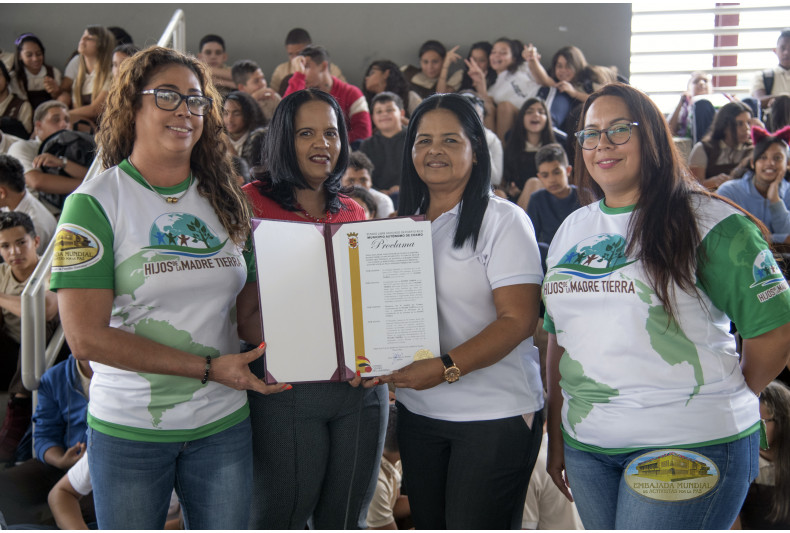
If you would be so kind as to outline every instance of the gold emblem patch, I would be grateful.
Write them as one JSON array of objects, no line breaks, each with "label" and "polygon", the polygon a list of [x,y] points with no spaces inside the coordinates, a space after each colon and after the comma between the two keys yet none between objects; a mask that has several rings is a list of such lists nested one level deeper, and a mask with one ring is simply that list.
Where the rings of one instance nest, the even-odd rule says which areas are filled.
[{"label": "gold emblem patch", "polygon": [[663,501],[684,501],[702,496],[715,488],[719,479],[719,469],[713,461],[702,455],[689,450],[670,449],[666,450],[656,450],[642,455],[633,460],[627,467],[624,474],[627,485],[637,493],[651,499]]},{"label": "gold emblem patch", "polygon": [[103,248],[101,242],[93,234],[81,227],[71,224],[62,224],[58,229],[55,239],[55,246],[53,254],[52,270],[63,272],[85,268],[99,261],[103,254]]},{"label": "gold emblem patch", "polygon": [[416,352],[415,351],[414,360],[416,361],[426,359],[430,359],[435,357],[431,350],[425,349],[421,349]]}]

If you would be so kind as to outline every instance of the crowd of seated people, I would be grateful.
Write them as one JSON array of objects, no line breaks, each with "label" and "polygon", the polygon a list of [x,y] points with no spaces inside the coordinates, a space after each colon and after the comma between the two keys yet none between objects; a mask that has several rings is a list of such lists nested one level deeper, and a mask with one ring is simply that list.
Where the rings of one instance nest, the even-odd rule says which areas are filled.
[{"label": "crowd of seated people", "polygon": [[[419,66],[399,65],[385,58],[372,60],[358,86],[347,81],[324,45],[314,44],[307,30],[296,28],[287,33],[284,46],[289,59],[275,66],[267,84],[266,66],[246,57],[230,61],[223,37],[211,34],[201,38],[196,55],[205,65],[218,92],[224,142],[241,185],[268,171],[264,146],[270,122],[284,97],[305,89],[320,89],[338,101],[352,151],[339,184],[370,218],[394,217],[398,207],[408,120],[423,100],[436,93],[458,92],[467,96],[481,115],[489,151],[493,193],[518,204],[531,218],[543,255],[561,221],[579,205],[569,163],[578,147],[575,134],[582,107],[589,95],[609,83],[622,80],[615,68],[589,64],[580,48],[568,45],[556,51],[544,67],[536,46],[508,37],[449,47],[435,40],[425,41],[418,49]],[[69,62],[61,67],[46,61],[45,47],[57,44],[28,32],[17,37],[13,54],[3,53],[0,69],[0,208],[16,215],[0,214],[0,244],[18,237],[29,247],[23,270],[1,263],[10,273],[0,300],[3,315],[2,338],[12,352],[19,352],[18,295],[52,237],[65,198],[80,186],[91,162],[60,152],[48,152],[48,141],[65,131],[76,130],[89,139],[102,129],[102,113],[122,63],[141,50],[122,29],[87,25]],[[756,76],[751,101],[716,102],[704,110],[710,123],[687,159],[691,171],[701,184],[743,206],[768,226],[777,243],[790,244],[790,175],[787,168],[790,115],[790,32],[784,31],[777,42],[778,66]],[[47,479],[36,487],[35,500],[15,500],[11,490],[0,507],[10,522],[51,523],[50,515],[31,510],[46,504],[46,493],[84,453],[83,427],[54,444],[58,457],[37,450],[36,457],[21,463],[14,474]],[[9,397],[4,425],[0,433],[0,460],[13,463],[23,457],[18,447],[35,416],[30,406],[30,393],[21,386],[15,361],[4,361],[2,378]],[[674,112],[667,117],[674,134],[689,136],[696,103],[710,93],[710,76],[695,71]],[[91,373],[89,364],[70,359],[60,373],[86,388]],[[57,320],[57,305],[48,292],[47,318]],[[66,493],[79,500],[80,490],[62,481]],[[21,505],[18,515],[6,509]],[[542,328],[535,333],[539,346]],[[14,476],[0,482],[16,483]]]}]

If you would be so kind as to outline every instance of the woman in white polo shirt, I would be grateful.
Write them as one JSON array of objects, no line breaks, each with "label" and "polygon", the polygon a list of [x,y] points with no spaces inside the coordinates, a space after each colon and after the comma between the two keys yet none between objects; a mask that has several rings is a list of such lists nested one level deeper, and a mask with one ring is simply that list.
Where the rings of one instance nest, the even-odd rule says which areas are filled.
[{"label": "woman in white polo shirt", "polygon": [[534,231],[522,209],[491,194],[489,156],[482,124],[472,104],[463,96],[448,94],[427,98],[415,111],[410,122],[404,156],[400,214],[424,213],[432,224],[441,356],[417,361],[383,379],[398,386],[399,441],[414,523],[418,529],[519,528],[528,481],[540,445],[543,403],[537,351],[530,336],[537,320],[539,287],[543,276]]}]

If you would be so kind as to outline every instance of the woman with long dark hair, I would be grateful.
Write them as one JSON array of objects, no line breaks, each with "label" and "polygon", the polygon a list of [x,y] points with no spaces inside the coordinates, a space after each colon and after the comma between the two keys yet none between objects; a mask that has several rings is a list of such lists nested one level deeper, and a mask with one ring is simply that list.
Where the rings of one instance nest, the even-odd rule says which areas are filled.
[{"label": "woman with long dark hair", "polygon": [[58,290],[60,316],[69,346],[78,360],[90,360],[93,371],[88,412],[88,452],[99,528],[162,529],[174,486],[179,496],[187,529],[247,528],[250,509],[252,448],[246,388],[265,394],[287,389],[287,385],[266,385],[249,371],[249,362],[262,356],[264,345],[239,355],[240,337],[257,345],[261,336],[254,265],[244,252],[249,233],[250,208],[236,182],[222,131],[219,97],[204,63],[168,48],[150,47],[125,61],[107,98],[106,121],[98,136],[105,172],[86,182],[67,199],[56,236],[51,285]]},{"label": "woman with long dark hair", "polygon": [[741,102],[733,101],[721,107],[716,113],[708,133],[693,147],[688,159],[690,170],[700,183],[709,189],[713,190],[729,179],[729,175],[735,167],[750,155],[752,151],[749,135],[752,116],[750,108]]},{"label": "woman with long dark hair", "polygon": [[537,350],[530,339],[538,317],[538,295],[542,272],[535,234],[523,210],[491,193],[489,153],[480,116],[466,97],[447,93],[425,99],[410,121],[404,156],[399,214],[404,215],[423,214],[431,221],[438,310],[441,356],[416,361],[382,379],[397,386],[399,443],[414,525],[419,529],[519,529],[528,482],[539,448],[542,431],[542,393]]},{"label": "woman with long dark hair", "polygon": [[[575,165],[577,181],[586,206],[570,215],[555,235],[548,254],[543,293],[546,305],[545,328],[549,333],[548,360],[549,410],[549,473],[557,486],[570,498],[569,485],[586,529],[727,529],[732,525],[751,481],[756,477],[760,424],[757,396],[787,363],[790,346],[790,291],[764,237],[762,225],[751,216],[700,188],[681,161],[664,116],[645,93],[616,82],[592,94],[583,107]],[[740,361],[730,326],[731,319],[744,339]]]},{"label": "woman with long dark hair", "polygon": [[234,153],[245,160],[250,167],[263,165],[262,151],[266,130],[264,126],[264,118],[259,105],[250,94],[239,91],[232,91],[225,99],[223,106],[223,123],[229,138],[231,147]]},{"label": "woman with long dark hair", "polygon": [[[253,425],[253,470],[255,498],[250,525],[251,529],[303,529],[311,518],[314,529],[342,529],[355,528],[364,503],[367,488],[378,469],[388,402],[386,385],[377,386],[379,379],[361,380],[358,374],[350,383],[299,383],[286,395],[265,396],[251,393],[249,398]],[[328,94],[314,88],[293,92],[279,103],[272,118],[264,145],[265,171],[243,188],[251,202],[255,217],[306,222],[350,222],[366,219],[363,210],[354,200],[341,193],[341,180],[349,160],[347,128],[339,104]],[[252,371],[262,376],[265,371],[262,364],[255,363]]]},{"label": "woman with long dark hair", "polygon": [[71,107],[69,114],[72,123],[78,120],[85,120],[96,123],[102,111],[112,80],[112,56],[115,45],[115,37],[105,26],[91,25],[84,30],[78,45],[78,54],[69,62],[64,73],[64,82],[72,84],[70,91],[64,91],[59,98]]}]

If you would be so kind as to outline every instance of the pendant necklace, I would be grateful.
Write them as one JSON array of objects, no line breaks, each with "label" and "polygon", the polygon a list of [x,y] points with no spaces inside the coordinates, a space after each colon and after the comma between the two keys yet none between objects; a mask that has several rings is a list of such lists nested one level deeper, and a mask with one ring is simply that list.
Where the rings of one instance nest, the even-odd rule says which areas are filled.
[{"label": "pendant necklace", "polygon": [[167,196],[163,195],[156,190],[143,176],[140,172],[132,162],[130,156],[127,160],[131,166],[135,169],[147,187],[158,196],[165,200],[168,204],[175,204],[186,195],[189,191],[191,187],[193,180],[193,175],[190,171],[189,179],[189,183],[186,189],[178,196]]}]

